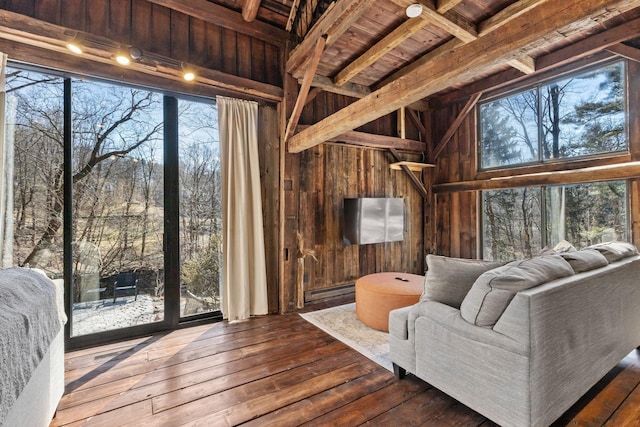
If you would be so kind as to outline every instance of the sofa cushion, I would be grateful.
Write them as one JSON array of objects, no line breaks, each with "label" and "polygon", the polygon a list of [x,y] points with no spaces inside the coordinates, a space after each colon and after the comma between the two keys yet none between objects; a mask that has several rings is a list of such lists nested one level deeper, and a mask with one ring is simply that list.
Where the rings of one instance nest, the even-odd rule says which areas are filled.
[{"label": "sofa cushion", "polygon": [[629,243],[617,241],[613,241],[589,246],[588,248],[597,250],[605,256],[609,263],[612,263],[624,258],[632,256],[638,254],[637,248],[633,245]]},{"label": "sofa cushion", "polygon": [[571,266],[576,274],[579,273],[603,267],[609,264],[609,263],[605,256],[595,249],[585,249],[580,251],[563,253],[560,254]]},{"label": "sofa cushion", "polygon": [[542,256],[524,260],[515,261],[484,273],[476,280],[461,305],[461,315],[467,321],[478,326],[493,326],[500,317],[517,292],[537,286],[555,279],[569,276],[574,274],[571,265],[558,254]]},{"label": "sofa cushion", "polygon": [[427,266],[428,268],[425,279],[424,291],[421,297],[421,301],[428,300],[439,302],[450,306],[459,309],[462,301],[477,278],[485,272],[502,265],[504,263],[472,259],[454,258],[429,254],[427,257]]}]

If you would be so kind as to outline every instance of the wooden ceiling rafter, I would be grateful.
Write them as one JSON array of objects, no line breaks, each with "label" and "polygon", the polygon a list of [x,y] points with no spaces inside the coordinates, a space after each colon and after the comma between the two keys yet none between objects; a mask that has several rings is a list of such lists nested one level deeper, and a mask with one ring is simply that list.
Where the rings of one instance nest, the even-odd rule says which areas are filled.
[{"label": "wooden ceiling rafter", "polygon": [[[315,88],[321,89],[328,92],[355,98],[362,98],[368,95],[372,92],[371,88],[361,85],[348,82],[341,86],[335,85],[330,78],[316,74],[313,79],[312,86]],[[420,111],[428,111],[430,108],[428,103],[422,100],[420,100],[407,106],[412,109]],[[299,83],[302,84],[302,79],[299,79]]]},{"label": "wooden ceiling rafter", "polygon": [[632,60],[636,62],[640,62],[640,49],[620,43],[608,47],[606,50],[616,55]]},{"label": "wooden ceiling rafter", "polygon": [[293,0],[293,1],[289,15],[286,25],[285,29],[287,32],[291,32],[300,4],[300,0]]},{"label": "wooden ceiling rafter", "polygon": [[456,6],[464,0],[438,0],[437,3],[437,7],[436,9],[439,13],[443,14]]},{"label": "wooden ceiling rafter", "polygon": [[283,140],[286,142],[297,126],[303,109],[306,104],[306,99],[310,89],[312,81],[314,76],[321,56],[326,44],[326,37],[321,37],[316,43],[313,56],[310,61],[310,64],[305,73],[291,116],[287,125]]},{"label": "wooden ceiling rafter", "polygon": [[227,8],[205,0],[146,0],[152,3],[168,8],[192,17],[253,37],[275,45],[280,46],[287,42],[289,38],[289,33],[279,28],[257,20],[248,25],[243,16]]},{"label": "wooden ceiling rafter", "polygon": [[[538,73],[583,59],[597,54],[614,46],[634,38],[640,33],[640,17],[597,34],[592,35],[569,46],[541,56],[536,59]],[[486,92],[510,85],[517,82],[525,77],[520,74],[515,74],[513,70],[508,70],[496,74],[491,77],[466,86],[462,89],[442,96],[437,100],[436,105],[449,104],[468,97],[477,92]]]},{"label": "wooden ceiling rafter", "polygon": [[[470,76],[491,71],[497,63],[510,61],[521,56],[521,49],[549,33],[556,31],[570,25],[578,20],[600,15],[614,11],[620,12],[637,5],[633,0],[620,0],[603,5],[601,0],[546,0],[544,8],[536,7],[530,9],[531,14],[535,11],[536,23],[532,26],[528,14],[522,14],[501,26],[501,31],[492,31],[485,36],[443,53],[436,61],[422,62],[418,60],[419,65],[414,68],[415,73],[404,75],[365,97],[336,112],[290,138],[288,148],[290,152],[299,152],[314,146],[396,110],[400,107],[424,98],[454,85],[464,83]],[[426,80],[420,76],[430,76]]]},{"label": "wooden ceiling rafter", "polygon": [[331,4],[301,42],[291,52],[287,61],[286,67],[286,71],[296,78],[301,78],[308,63],[312,55],[313,50],[319,38],[326,37],[326,46],[329,47],[346,31],[350,28],[353,23],[358,20],[376,0],[340,0]]},{"label": "wooden ceiling rafter", "polygon": [[345,67],[332,79],[336,86],[342,86],[366,68],[381,58],[397,46],[429,24],[429,21],[416,17],[407,20],[357,58]]},{"label": "wooden ceiling rafter", "polygon": [[244,0],[242,8],[242,15],[243,19],[247,22],[253,22],[257,16],[260,6],[262,0]]},{"label": "wooden ceiling rafter", "polygon": [[[417,153],[423,153],[427,148],[426,143],[421,141],[390,136],[374,134],[358,131],[349,131],[336,136],[327,141],[328,142],[357,147],[361,148],[382,149],[386,150],[391,148],[408,152]],[[299,131],[310,127],[310,125],[298,125],[297,130]]]},{"label": "wooden ceiling rafter", "polygon": [[[545,3],[550,0],[521,0],[503,9],[491,17],[479,23],[477,26],[476,38],[483,37],[505,26],[518,17]],[[457,37],[440,46],[427,53],[414,62],[392,74],[374,87],[374,89],[378,89],[401,77],[414,72],[415,69],[449,51],[457,48],[465,42]],[[535,67],[535,61],[529,57],[521,55],[507,61],[513,67],[517,66],[520,71],[530,74],[531,69]],[[392,0],[397,4],[404,7],[412,3],[412,0]],[[469,40],[474,33],[469,33],[465,38]]]}]

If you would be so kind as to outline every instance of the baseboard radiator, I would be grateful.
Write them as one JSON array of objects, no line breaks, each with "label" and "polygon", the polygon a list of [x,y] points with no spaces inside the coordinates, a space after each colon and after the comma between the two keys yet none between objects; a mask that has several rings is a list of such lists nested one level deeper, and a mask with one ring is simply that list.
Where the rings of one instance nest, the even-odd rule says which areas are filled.
[{"label": "baseboard radiator", "polygon": [[355,293],[355,283],[349,283],[336,286],[319,289],[315,290],[311,290],[305,291],[305,296],[304,298],[305,302],[310,302],[333,297],[346,295]]}]

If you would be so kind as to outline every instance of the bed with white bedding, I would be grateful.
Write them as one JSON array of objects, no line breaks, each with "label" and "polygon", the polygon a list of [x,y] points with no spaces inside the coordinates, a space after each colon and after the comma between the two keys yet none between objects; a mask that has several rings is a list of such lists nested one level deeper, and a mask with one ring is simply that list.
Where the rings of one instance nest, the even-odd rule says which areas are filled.
[{"label": "bed with white bedding", "polygon": [[0,424],[4,427],[36,427],[49,425],[64,390],[64,334],[62,326],[66,320],[62,306],[62,280],[56,284],[39,271],[26,268],[11,268],[0,270],[0,376],[2,384],[0,390]]}]

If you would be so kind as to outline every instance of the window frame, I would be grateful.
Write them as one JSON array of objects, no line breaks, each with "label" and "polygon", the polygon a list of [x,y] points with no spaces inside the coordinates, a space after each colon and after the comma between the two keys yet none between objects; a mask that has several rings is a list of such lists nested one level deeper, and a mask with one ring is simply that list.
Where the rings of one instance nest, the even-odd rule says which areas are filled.
[{"label": "window frame", "polygon": [[[571,182],[560,184],[542,184],[523,187],[515,187],[511,189],[532,188],[540,188],[540,194],[541,224],[542,228],[540,237],[541,243],[541,249],[549,245],[547,233],[548,235],[547,194],[548,188],[553,187],[579,185],[598,184],[610,182],[623,182],[625,186],[625,204],[624,221],[625,219],[624,233],[627,242],[631,241],[632,235],[632,199],[632,185],[630,179],[614,179],[608,180],[582,182]],[[478,192],[478,224],[477,228],[478,232],[478,244],[477,248],[478,258],[485,259],[486,252],[485,241],[485,210],[484,206],[485,200],[484,193],[488,191],[501,191],[508,190],[508,188],[482,190]]]},{"label": "window frame", "polygon": [[[534,81],[528,80],[490,94],[479,101],[475,108],[476,122],[476,173],[483,173],[524,168],[539,167],[545,165],[567,165],[588,160],[608,158],[630,155],[630,112],[629,89],[629,68],[627,59],[615,57],[593,64],[589,64],[562,72],[550,74]],[[621,64],[624,72],[623,86],[624,120],[624,135],[626,142],[626,148],[618,151],[603,152],[555,159],[544,159],[542,135],[542,118],[541,111],[543,101],[541,97],[542,88],[556,82],[592,72],[616,64]],[[537,151],[538,159],[534,161],[487,167],[483,167],[482,126],[481,107],[497,100],[503,99],[533,90],[535,89],[537,96],[538,131]]]}]

